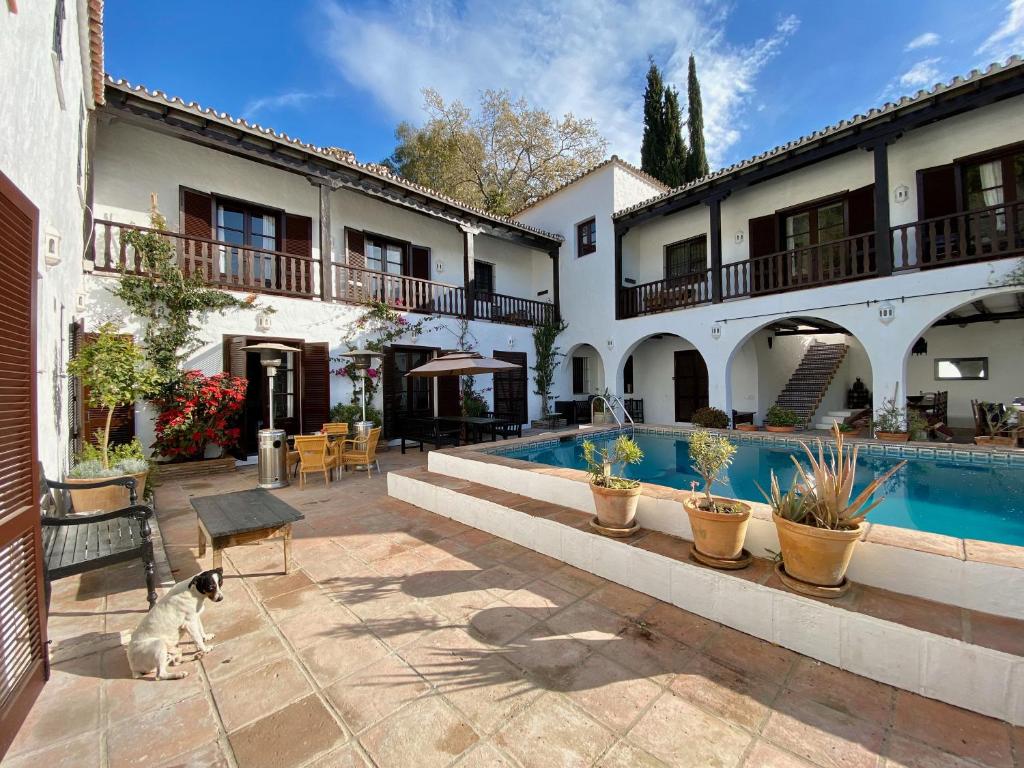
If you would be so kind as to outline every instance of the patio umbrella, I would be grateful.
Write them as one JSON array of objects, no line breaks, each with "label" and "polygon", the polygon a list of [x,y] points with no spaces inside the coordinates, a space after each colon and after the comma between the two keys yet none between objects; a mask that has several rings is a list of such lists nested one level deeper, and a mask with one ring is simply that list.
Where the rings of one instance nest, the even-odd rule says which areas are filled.
[{"label": "patio umbrella", "polygon": [[520,365],[484,356],[475,352],[455,352],[440,356],[406,373],[406,377],[470,376],[476,375],[501,372],[520,369]]}]

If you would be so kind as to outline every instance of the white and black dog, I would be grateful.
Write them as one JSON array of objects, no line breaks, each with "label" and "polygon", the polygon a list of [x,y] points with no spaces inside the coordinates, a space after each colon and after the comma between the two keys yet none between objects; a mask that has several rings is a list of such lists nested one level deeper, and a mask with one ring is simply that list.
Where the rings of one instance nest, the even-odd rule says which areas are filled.
[{"label": "white and black dog", "polygon": [[181,663],[181,653],[179,646],[181,629],[187,631],[196,645],[196,659],[212,649],[207,643],[214,635],[205,633],[200,616],[208,599],[219,603],[222,599],[223,570],[218,568],[200,573],[189,580],[179,582],[160,598],[139,624],[132,636],[127,651],[128,661],[134,677],[140,677],[151,671],[156,670],[155,680],[180,679],[188,676],[186,671],[169,672],[169,666]]}]

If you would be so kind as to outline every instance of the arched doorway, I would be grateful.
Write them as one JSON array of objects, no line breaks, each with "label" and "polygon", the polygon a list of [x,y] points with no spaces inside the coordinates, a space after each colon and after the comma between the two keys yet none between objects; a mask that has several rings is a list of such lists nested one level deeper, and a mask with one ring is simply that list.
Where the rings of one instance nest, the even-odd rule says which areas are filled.
[{"label": "arched doorway", "polygon": [[732,352],[729,368],[730,403],[737,421],[763,422],[769,408],[776,403],[797,413],[806,428],[829,429],[835,419],[843,419],[872,407],[872,371],[870,359],[864,345],[844,327],[823,317],[800,317],[775,318],[749,334]]},{"label": "arched doorway", "polygon": [[622,363],[625,386],[633,385],[631,397],[642,401],[645,420],[651,423],[668,424],[678,422],[690,422],[695,411],[709,404],[709,377],[707,363],[701,351],[690,341],[674,333],[651,334],[632,345],[624,356]]}]

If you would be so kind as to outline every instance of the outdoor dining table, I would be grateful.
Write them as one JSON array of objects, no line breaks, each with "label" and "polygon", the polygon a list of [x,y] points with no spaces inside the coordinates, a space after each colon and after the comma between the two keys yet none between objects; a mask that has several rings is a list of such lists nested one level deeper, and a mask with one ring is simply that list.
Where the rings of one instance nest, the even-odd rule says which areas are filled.
[{"label": "outdoor dining table", "polygon": [[471,430],[476,438],[475,442],[482,442],[482,436],[484,431],[489,429],[491,442],[496,442],[496,427],[499,422],[497,418],[489,417],[467,416],[455,416],[451,417],[438,417],[439,421],[463,424],[466,434],[467,442],[472,442],[468,434]]}]

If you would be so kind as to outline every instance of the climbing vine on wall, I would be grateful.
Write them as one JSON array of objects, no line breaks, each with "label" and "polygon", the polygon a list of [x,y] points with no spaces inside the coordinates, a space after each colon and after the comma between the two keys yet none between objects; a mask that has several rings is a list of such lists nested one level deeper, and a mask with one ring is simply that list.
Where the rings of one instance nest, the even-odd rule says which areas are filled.
[{"label": "climbing vine on wall", "polygon": [[551,413],[550,403],[555,373],[559,357],[563,356],[555,343],[558,337],[568,326],[563,320],[557,319],[548,321],[534,328],[533,335],[535,350],[536,362],[533,367],[535,387],[534,393],[541,397],[542,412],[543,416]]}]

